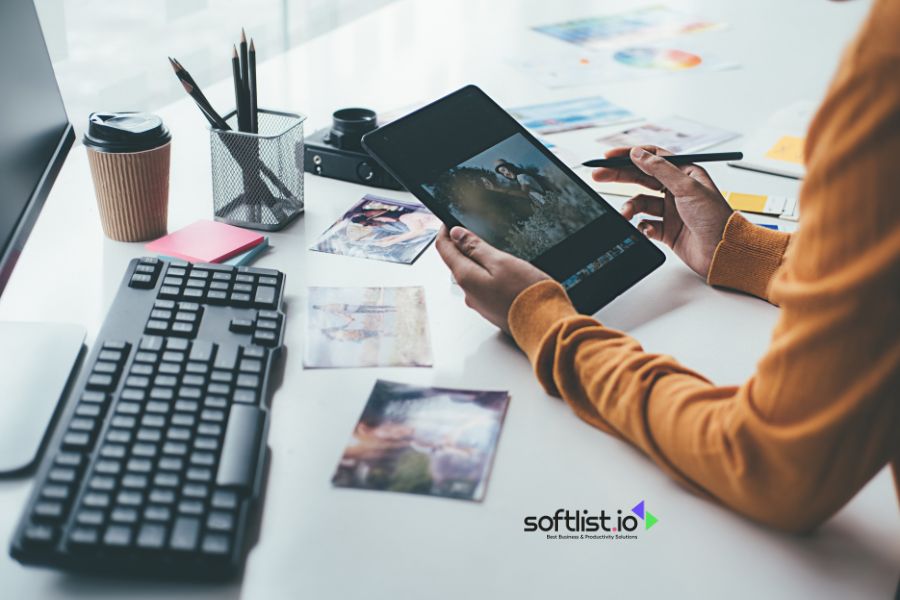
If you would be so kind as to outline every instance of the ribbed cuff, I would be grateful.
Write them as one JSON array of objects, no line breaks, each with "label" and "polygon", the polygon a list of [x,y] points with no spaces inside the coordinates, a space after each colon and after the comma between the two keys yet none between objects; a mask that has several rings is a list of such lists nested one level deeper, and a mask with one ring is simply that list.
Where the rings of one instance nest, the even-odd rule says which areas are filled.
[{"label": "ribbed cuff", "polygon": [[712,286],[729,288],[767,299],[767,292],[770,281],[781,264],[791,235],[752,224],[735,211],[728,221],[721,240],[716,248],[709,271],[707,281]]},{"label": "ribbed cuff", "polygon": [[513,302],[508,313],[508,320],[511,333],[518,345],[528,356],[533,364],[541,345],[542,340],[555,324],[566,317],[578,315],[561,285],[553,280],[546,280],[534,284],[522,291]]}]

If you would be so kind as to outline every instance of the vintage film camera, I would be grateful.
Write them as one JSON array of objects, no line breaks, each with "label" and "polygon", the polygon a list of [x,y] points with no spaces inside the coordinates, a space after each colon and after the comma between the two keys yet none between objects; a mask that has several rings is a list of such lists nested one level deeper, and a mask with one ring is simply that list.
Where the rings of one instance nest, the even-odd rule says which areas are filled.
[{"label": "vintage film camera", "polygon": [[369,156],[361,146],[361,139],[364,134],[377,128],[376,112],[363,108],[344,108],[334,112],[332,126],[315,132],[306,139],[304,157],[304,171],[323,176],[381,188],[400,190],[405,188],[398,182]]}]

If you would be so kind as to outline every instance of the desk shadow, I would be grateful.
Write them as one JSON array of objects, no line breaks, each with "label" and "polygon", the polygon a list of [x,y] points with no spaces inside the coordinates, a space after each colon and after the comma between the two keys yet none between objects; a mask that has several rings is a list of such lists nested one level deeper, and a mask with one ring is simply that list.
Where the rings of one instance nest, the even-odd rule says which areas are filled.
[{"label": "desk shadow", "polygon": [[692,301],[705,284],[698,276],[685,267],[665,270],[648,280],[637,284],[596,313],[595,317],[606,326],[626,332],[631,331],[683,306]]},{"label": "desk shadow", "polygon": [[840,579],[848,572],[862,573],[867,572],[872,576],[889,582],[900,575],[898,567],[877,543],[861,533],[866,528],[857,528],[845,523],[827,523],[819,530],[810,534],[797,536],[788,534],[781,534],[785,544],[805,566],[823,580]]}]

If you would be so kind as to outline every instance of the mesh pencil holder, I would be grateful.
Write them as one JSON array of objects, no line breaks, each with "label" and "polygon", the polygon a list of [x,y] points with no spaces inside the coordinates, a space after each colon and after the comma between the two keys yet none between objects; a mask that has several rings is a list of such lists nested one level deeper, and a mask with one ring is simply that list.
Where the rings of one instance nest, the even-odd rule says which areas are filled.
[{"label": "mesh pencil holder", "polygon": [[210,129],[211,163],[214,210],[215,220],[247,228],[271,231],[280,230],[304,211],[304,190],[303,167],[304,140],[303,125],[306,117],[296,114],[260,109],[258,113],[258,134],[238,131],[236,113],[232,112],[224,118],[232,130]]}]

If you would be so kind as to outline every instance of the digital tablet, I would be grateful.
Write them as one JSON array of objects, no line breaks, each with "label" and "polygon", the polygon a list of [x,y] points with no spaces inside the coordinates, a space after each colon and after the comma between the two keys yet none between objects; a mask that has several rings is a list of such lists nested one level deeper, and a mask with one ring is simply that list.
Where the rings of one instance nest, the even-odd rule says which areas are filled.
[{"label": "digital tablet", "polygon": [[477,86],[470,85],[365,135],[362,139],[364,149],[449,227],[463,225],[497,248],[531,262],[563,285],[578,311],[590,315],[664,263],[664,254]]}]

